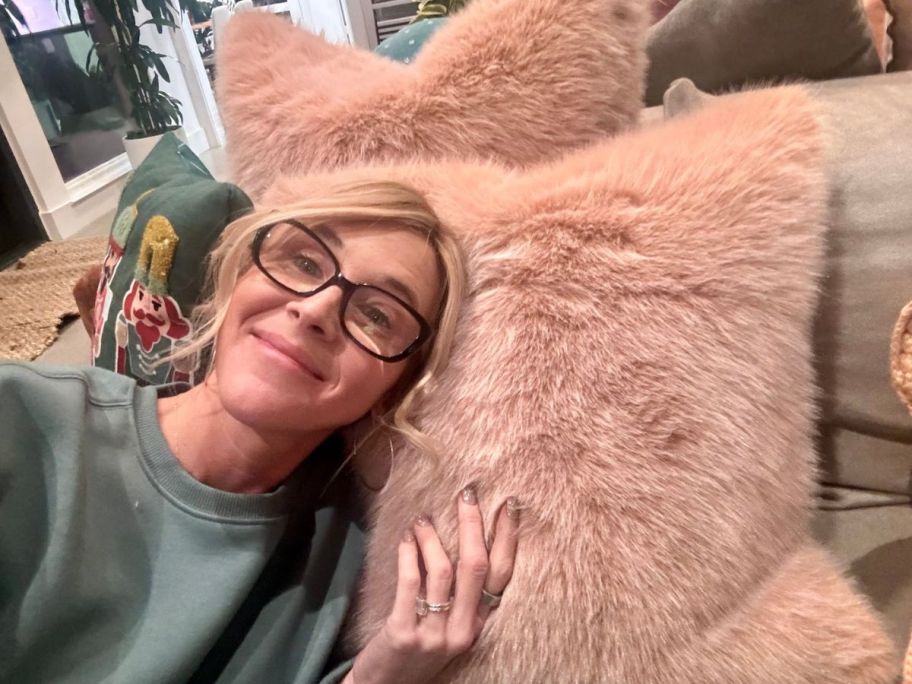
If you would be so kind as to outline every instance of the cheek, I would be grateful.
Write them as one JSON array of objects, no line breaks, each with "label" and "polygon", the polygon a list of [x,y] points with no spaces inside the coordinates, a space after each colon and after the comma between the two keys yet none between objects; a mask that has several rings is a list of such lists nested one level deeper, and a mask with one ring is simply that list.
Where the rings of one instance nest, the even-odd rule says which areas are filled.
[{"label": "cheek", "polygon": [[[244,295],[247,288],[237,287],[232,295],[224,318],[221,324],[215,340],[215,360],[217,366],[220,359],[233,356],[232,352],[240,342],[242,326],[245,320],[255,313],[253,309],[254,300]],[[240,359],[232,359],[234,363]]]},{"label": "cheek", "polygon": [[240,277],[235,286],[228,304],[225,318],[220,328],[219,337],[232,338],[238,336],[241,327],[252,318],[281,307],[284,301],[280,293],[277,297],[276,290],[263,282],[257,277],[257,273],[249,270]]},{"label": "cheek", "polygon": [[387,364],[376,360],[368,356],[358,349],[353,349],[346,352],[342,359],[341,376],[343,380],[343,392],[356,409],[361,411],[360,415],[369,410],[393,387],[402,375],[405,368],[405,364]]}]

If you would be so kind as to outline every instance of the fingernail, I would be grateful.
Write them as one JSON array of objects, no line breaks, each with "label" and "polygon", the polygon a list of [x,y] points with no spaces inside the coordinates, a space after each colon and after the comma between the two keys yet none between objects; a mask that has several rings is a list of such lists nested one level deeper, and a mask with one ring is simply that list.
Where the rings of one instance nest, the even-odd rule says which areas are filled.
[{"label": "fingernail", "polygon": [[516,497],[509,497],[506,502],[506,513],[508,517],[515,520],[519,518],[520,514],[520,503]]},{"label": "fingernail", "polygon": [[470,505],[477,505],[477,495],[476,491],[474,487],[470,485],[464,488],[461,493],[461,497],[463,502]]},{"label": "fingernail", "polygon": [[431,520],[428,514],[423,513],[418,516],[416,520],[416,524],[422,526],[427,526],[431,524]]},{"label": "fingernail", "polygon": [[410,543],[416,541],[413,532],[408,528],[404,533],[402,538],[403,542]]}]

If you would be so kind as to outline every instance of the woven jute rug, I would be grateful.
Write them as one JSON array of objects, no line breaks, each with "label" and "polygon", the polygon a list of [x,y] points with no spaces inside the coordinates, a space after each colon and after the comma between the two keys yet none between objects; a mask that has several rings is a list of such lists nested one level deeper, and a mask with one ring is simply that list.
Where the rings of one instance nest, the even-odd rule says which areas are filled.
[{"label": "woven jute rug", "polygon": [[0,359],[33,360],[50,346],[58,336],[61,325],[78,314],[72,291],[74,284],[89,267],[102,261],[108,238],[84,238],[44,243],[22,258],[14,265],[0,272]]}]

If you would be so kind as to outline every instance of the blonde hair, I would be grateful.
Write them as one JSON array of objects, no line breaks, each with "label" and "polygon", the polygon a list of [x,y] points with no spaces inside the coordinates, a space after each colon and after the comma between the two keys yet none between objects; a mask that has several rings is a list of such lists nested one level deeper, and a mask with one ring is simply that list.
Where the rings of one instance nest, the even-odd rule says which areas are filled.
[{"label": "blonde hair", "polygon": [[236,282],[253,265],[251,245],[257,230],[277,222],[294,219],[313,226],[325,223],[346,221],[410,229],[426,237],[435,252],[443,279],[443,286],[436,321],[430,321],[435,331],[431,341],[404,363],[410,364],[402,377],[378,404],[387,404],[379,415],[371,411],[375,423],[366,435],[356,439],[353,447],[355,451],[385,428],[397,432],[421,450],[433,456],[439,453],[435,442],[410,422],[410,412],[416,400],[427,390],[446,364],[452,344],[466,281],[463,257],[457,242],[424,198],[415,190],[403,184],[378,180],[343,184],[332,187],[318,197],[277,209],[256,211],[228,224],[208,259],[206,296],[195,308],[192,314],[194,331],[188,343],[180,347],[166,361],[195,364],[195,360],[207,356],[206,375],[211,371],[214,344],[226,315]]}]

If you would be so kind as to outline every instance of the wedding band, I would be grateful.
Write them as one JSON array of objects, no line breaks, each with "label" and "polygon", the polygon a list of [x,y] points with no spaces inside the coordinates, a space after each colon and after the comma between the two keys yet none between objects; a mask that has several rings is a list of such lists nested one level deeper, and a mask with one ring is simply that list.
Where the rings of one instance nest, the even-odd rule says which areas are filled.
[{"label": "wedding band", "polygon": [[415,609],[418,616],[423,617],[431,613],[444,613],[450,611],[452,604],[452,600],[442,603],[430,603],[423,597],[417,595],[416,600]]},{"label": "wedding band", "polygon": [[452,600],[442,603],[427,603],[427,609],[429,613],[444,613],[449,611],[452,605]]},{"label": "wedding band", "polygon": [[496,594],[489,592],[483,588],[482,591],[481,603],[490,607],[491,608],[496,608],[500,603],[502,598],[502,594]]}]

